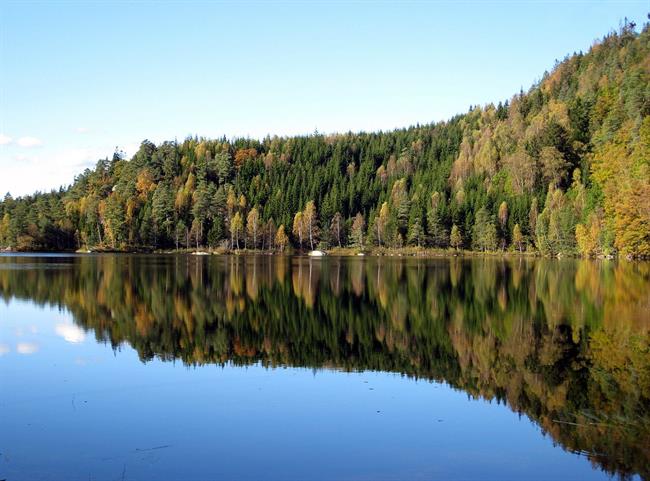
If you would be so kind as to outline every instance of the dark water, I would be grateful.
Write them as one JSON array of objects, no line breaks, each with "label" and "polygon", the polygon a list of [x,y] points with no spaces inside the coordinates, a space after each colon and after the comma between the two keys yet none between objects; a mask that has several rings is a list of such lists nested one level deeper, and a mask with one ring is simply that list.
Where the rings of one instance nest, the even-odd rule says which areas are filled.
[{"label": "dark water", "polygon": [[0,406],[0,480],[506,480],[580,480],[617,478],[650,479],[650,264],[563,261],[474,259],[417,260],[413,259],[148,256],[0,256]]}]

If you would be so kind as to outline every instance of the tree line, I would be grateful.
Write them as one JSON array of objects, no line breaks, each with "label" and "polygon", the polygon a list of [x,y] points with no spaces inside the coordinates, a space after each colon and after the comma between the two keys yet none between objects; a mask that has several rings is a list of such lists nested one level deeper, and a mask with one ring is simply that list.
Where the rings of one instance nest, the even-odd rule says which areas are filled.
[{"label": "tree line", "polygon": [[373,133],[314,134],[305,136],[225,139],[189,138],[157,145],[145,139],[131,160],[118,152],[77,176],[69,187],[14,199],[8,194],[0,204],[0,246],[23,250],[103,247],[113,249],[214,247],[277,250],[354,246],[359,248],[408,246],[459,249],[537,251],[549,255],[560,254],[650,256],[650,75],[646,64],[650,54],[650,34],[647,23],[638,33],[634,25],[626,22],[618,31],[610,33],[584,53],[569,55],[526,92],[519,92],[506,102],[471,108],[469,112],[444,122]]}]

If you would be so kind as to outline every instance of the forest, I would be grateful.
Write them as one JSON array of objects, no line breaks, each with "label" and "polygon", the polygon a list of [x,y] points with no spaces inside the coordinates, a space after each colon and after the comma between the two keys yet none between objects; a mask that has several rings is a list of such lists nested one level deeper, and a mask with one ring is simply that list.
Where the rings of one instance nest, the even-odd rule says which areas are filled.
[{"label": "forest", "polygon": [[361,250],[407,247],[483,251],[512,251],[556,255],[650,257],[650,31],[648,22],[641,29],[626,21],[620,29],[605,36],[587,51],[567,56],[529,88],[496,105],[477,106],[444,122],[413,126],[388,132],[323,134],[288,137],[217,139],[194,137],[155,144],[145,139],[130,160],[119,151],[77,176],[69,187],[12,199],[8,193],[0,203],[0,248],[15,250],[73,250],[77,249],[142,250],[205,248],[278,250],[350,247]]}]

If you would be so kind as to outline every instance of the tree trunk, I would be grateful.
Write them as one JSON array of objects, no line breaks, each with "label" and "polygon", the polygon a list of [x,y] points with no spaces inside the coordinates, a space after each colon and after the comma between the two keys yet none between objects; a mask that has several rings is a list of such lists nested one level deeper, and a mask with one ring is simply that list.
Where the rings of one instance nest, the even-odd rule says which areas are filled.
[{"label": "tree trunk", "polygon": [[310,243],[311,249],[313,252],[314,248],[313,243],[313,239],[312,226],[310,221],[309,229]]},{"label": "tree trunk", "polygon": [[339,248],[341,248],[340,231],[340,219],[337,223],[337,239]]}]

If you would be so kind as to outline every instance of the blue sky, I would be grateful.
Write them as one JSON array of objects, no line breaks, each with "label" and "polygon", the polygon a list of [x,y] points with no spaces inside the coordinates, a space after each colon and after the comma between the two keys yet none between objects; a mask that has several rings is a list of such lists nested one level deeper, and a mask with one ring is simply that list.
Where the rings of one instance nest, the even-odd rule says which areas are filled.
[{"label": "blue sky", "polygon": [[446,119],[472,105],[500,101],[529,86],[567,54],[588,48],[596,39],[616,28],[625,16],[641,24],[650,10],[650,1],[403,1],[318,1],[130,2],[20,1],[0,0],[0,191],[19,195],[69,184],[76,174],[120,147],[131,155],[145,137],[156,142],[195,134],[208,137],[273,135],[387,129]]}]

